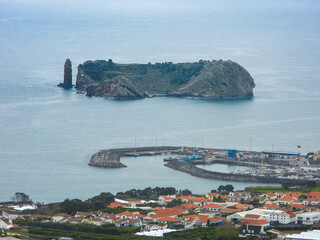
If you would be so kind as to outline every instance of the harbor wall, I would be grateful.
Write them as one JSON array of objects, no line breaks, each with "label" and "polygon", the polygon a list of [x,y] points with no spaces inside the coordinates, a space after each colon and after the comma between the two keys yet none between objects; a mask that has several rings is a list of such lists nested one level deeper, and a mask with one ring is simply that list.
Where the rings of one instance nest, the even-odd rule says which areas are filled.
[{"label": "harbor wall", "polygon": [[267,176],[269,177],[260,176],[246,175],[230,173],[225,173],[210,171],[203,169],[199,168],[193,164],[183,162],[175,161],[171,161],[167,163],[164,165],[175,170],[181,171],[189,174],[193,176],[209,179],[213,179],[227,181],[232,181],[251,182],[274,183],[280,183],[278,184],[288,183],[300,185],[300,184],[308,182],[307,180],[286,179],[278,178],[275,176]]},{"label": "harbor wall", "polygon": [[166,152],[175,151],[179,149],[181,149],[181,147],[171,146],[150,146],[150,147],[128,148],[108,149],[102,150],[92,155],[92,156],[88,165],[91,166],[109,168],[120,168],[125,167],[127,166],[120,162],[120,158],[124,156],[129,153],[137,153],[137,154],[145,152],[157,152],[155,151]]}]

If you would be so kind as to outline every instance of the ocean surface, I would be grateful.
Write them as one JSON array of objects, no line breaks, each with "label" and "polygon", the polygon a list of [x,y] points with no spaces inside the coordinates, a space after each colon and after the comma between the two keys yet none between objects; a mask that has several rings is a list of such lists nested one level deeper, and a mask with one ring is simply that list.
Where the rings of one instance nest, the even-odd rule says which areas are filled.
[{"label": "ocean surface", "polygon": [[[164,167],[161,157],[124,158],[123,162],[129,167],[121,169],[105,169],[91,167],[87,165],[92,154],[104,148],[133,147],[135,137],[137,146],[155,145],[156,139],[158,145],[180,145],[201,147],[288,151],[299,151],[303,153],[320,150],[320,1],[265,1],[159,0],[80,1],[0,0],[0,201],[6,201],[17,192],[25,192],[35,201],[44,202],[60,201],[69,198],[87,199],[104,191],[114,193],[135,188],[139,189],[160,186],[173,186],[179,189],[188,188],[196,193],[204,193],[229,182],[201,179]],[[125,101],[89,97],[56,87],[63,77],[63,65],[66,58],[71,58],[75,78],[77,65],[89,59],[112,59],[116,63],[181,62],[220,59],[236,61],[248,70],[255,80],[254,98],[243,100],[211,100],[168,98],[159,98]],[[238,189],[258,184],[231,182]],[[221,166],[215,170],[228,171],[228,166]]]}]

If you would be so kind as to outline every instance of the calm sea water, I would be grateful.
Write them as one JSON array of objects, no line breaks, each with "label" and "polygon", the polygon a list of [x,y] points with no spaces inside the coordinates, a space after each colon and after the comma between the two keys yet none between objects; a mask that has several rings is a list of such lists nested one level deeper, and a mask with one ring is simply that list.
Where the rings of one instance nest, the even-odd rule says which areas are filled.
[{"label": "calm sea water", "polygon": [[[158,145],[180,145],[222,148],[249,149],[251,140],[253,150],[274,150],[310,152],[320,150],[320,24],[320,1],[314,1],[196,1],[132,1],[126,0],[114,1],[60,1],[0,1],[0,201],[8,200],[16,192],[25,192],[35,201],[51,202],[71,198],[86,199],[103,191],[117,192],[130,189],[160,186],[172,186],[183,189],[187,188],[197,193],[203,193],[228,182],[201,179],[164,167],[161,157],[147,157],[122,159],[129,168],[121,169],[100,169],[87,166],[92,154],[101,149],[120,147],[132,147],[136,136],[138,146],[154,145],[157,135]],[[159,98],[129,101],[119,101],[88,97],[55,87],[63,78],[63,65],[66,58],[72,59],[74,76],[77,65],[88,59],[112,59],[118,63],[178,62],[219,59],[236,61],[250,72],[256,83],[254,100],[220,101],[168,98]],[[255,183],[232,183],[238,190]],[[220,166],[220,170],[224,172],[225,166]]]}]

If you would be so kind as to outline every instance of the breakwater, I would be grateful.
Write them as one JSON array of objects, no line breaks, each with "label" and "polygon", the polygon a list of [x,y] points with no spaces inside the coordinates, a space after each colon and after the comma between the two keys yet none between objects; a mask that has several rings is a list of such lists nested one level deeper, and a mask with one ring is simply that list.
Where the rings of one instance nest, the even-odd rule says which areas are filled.
[{"label": "breakwater", "polygon": [[164,165],[175,170],[181,171],[189,174],[193,176],[210,179],[214,179],[218,180],[229,181],[253,182],[270,183],[280,183],[278,184],[288,183],[300,185],[308,182],[310,182],[306,180],[288,179],[279,178],[275,176],[262,176],[246,175],[230,173],[224,173],[212,171],[210,171],[203,169],[197,167],[196,165],[184,162],[175,161],[171,161],[167,163]]},{"label": "breakwater", "polygon": [[120,158],[126,156],[134,156],[135,154],[140,155],[146,155],[147,153],[151,153],[156,155],[161,154],[165,154],[173,151],[177,151],[182,148],[181,147],[169,146],[153,146],[149,147],[129,148],[108,149],[102,150],[92,155],[92,156],[88,165],[91,166],[109,168],[120,168],[125,167],[127,166],[120,162]]}]

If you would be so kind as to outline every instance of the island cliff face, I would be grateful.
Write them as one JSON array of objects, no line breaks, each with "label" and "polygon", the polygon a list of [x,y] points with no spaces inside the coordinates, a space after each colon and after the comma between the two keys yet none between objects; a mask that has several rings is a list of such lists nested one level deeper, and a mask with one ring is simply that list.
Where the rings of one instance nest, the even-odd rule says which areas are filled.
[{"label": "island cliff face", "polygon": [[72,82],[72,65],[70,59],[66,59],[64,67],[64,82],[57,85],[60,87],[67,88],[71,88],[73,87]]},{"label": "island cliff face", "polygon": [[244,68],[235,62],[230,61],[202,61],[191,63],[180,63],[174,64],[170,62],[151,64],[114,64],[110,58],[108,61],[103,60],[89,61],[79,65],[78,70],[76,84],[76,90],[85,92],[89,96],[104,97],[118,99],[139,99],[156,95],[182,97],[191,97],[211,99],[229,99],[252,98],[255,85],[254,80]]}]

